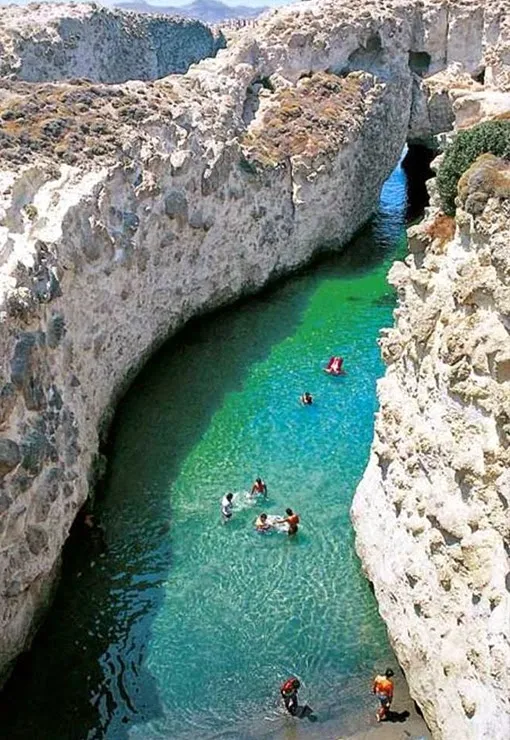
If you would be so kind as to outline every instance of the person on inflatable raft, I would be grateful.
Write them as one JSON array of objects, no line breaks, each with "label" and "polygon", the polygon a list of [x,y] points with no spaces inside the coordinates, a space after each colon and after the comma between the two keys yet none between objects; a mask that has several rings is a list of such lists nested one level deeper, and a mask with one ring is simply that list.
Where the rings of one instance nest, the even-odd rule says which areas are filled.
[{"label": "person on inflatable raft", "polygon": [[324,369],[325,372],[332,375],[343,375],[346,373],[343,369],[343,365],[344,359],[339,356],[332,356],[328,362],[327,366]]}]

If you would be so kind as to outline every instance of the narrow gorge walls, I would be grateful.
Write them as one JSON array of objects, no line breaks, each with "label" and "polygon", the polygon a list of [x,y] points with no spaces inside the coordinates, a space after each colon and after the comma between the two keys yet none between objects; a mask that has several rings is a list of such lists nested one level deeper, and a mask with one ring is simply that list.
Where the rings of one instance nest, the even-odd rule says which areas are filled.
[{"label": "narrow gorge walls", "polygon": [[[0,559],[0,664],[6,669],[27,644],[55,574],[61,549],[75,515],[87,496],[101,429],[107,423],[122,388],[152,350],[193,316],[261,288],[269,280],[303,264],[327,244],[343,245],[373,213],[382,184],[396,163],[410,129],[436,131],[429,94],[421,77],[424,59],[431,73],[456,60],[473,72],[471,12],[485,17],[477,5],[461,6],[455,24],[451,2],[365,4],[363,11],[353,2],[305,2],[270,14],[241,32],[231,47],[191,68],[185,76],[172,76],[152,83],[130,82],[120,85],[6,82],[1,101],[0,343],[2,363],[0,389]],[[499,40],[503,27],[496,2],[486,12],[490,38],[481,24],[481,49]]]}]

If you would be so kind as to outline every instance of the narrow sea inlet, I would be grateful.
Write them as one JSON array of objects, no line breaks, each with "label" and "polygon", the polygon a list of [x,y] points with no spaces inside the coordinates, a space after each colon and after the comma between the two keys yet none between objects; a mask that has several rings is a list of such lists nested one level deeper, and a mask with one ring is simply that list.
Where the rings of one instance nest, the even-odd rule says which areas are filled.
[{"label": "narrow sea inlet", "polygon": [[[106,550],[89,541],[84,530],[74,536],[65,554],[64,571],[54,607],[29,656],[22,661],[1,699],[3,737],[45,740],[128,738],[133,740],[292,737],[338,737],[361,730],[373,721],[374,703],[368,689],[374,670],[396,665],[376,603],[355,554],[348,508],[368,457],[376,405],[375,385],[383,370],[376,341],[380,328],[391,325],[395,297],[385,278],[391,262],[405,254],[406,179],[400,166],[385,185],[377,218],[340,254],[328,257],[259,295],[192,324],[164,347],[143,370],[120,405],[112,435],[106,484],[96,504],[97,517],[105,530]],[[315,708],[317,723],[286,717],[278,701],[278,684],[291,673],[301,678],[301,699]],[[257,534],[252,525],[259,512],[282,513],[290,506],[301,515],[299,535]],[[259,474],[268,483],[268,502],[249,503],[245,494]],[[238,493],[233,519],[222,525],[219,501],[228,490]],[[333,353],[345,357],[346,376],[334,378],[321,371]],[[299,396],[309,390],[316,400],[312,407],[300,406]],[[320,732],[334,723],[335,735]]]}]

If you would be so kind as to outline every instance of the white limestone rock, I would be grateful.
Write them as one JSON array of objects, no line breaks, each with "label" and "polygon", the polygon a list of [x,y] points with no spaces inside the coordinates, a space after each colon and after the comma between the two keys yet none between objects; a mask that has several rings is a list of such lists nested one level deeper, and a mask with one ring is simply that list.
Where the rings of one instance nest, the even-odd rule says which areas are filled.
[{"label": "white limestone rock", "polygon": [[[368,577],[373,581],[380,609],[412,693],[419,703],[435,738],[475,740],[503,740],[510,736],[510,523],[509,510],[510,376],[507,372],[510,349],[508,326],[510,314],[505,289],[510,266],[507,245],[510,235],[510,166],[483,156],[464,177],[461,192],[462,208],[469,207],[470,186],[488,188],[486,207],[473,215],[458,210],[456,234],[445,232],[444,216],[433,209],[425,222],[412,230],[410,258],[391,270],[390,281],[397,285],[400,299],[394,328],[381,339],[383,357],[392,361],[377,388],[380,404],[371,456],[353,503],[352,516],[357,535],[355,543]],[[507,196],[494,197],[487,171],[481,179],[480,168],[497,167],[499,178],[508,177]],[[419,233],[420,249],[412,248]],[[426,290],[416,290],[416,285],[426,285]]]},{"label": "white limestone rock", "polygon": [[[505,41],[504,3],[463,5],[458,24],[450,25],[457,8],[445,0],[373,2],[314,0],[272,12],[238,34],[234,45],[192,67],[185,76],[107,86],[87,82],[35,83],[4,80],[0,94],[0,414],[2,490],[0,512],[0,668],[6,669],[30,640],[38,614],[47,601],[63,545],[75,515],[87,497],[101,432],[105,431],[119,393],[150,352],[194,315],[262,288],[270,280],[303,264],[328,243],[345,244],[374,211],[382,184],[397,161],[409,132],[416,69],[425,61],[431,74],[458,60],[474,71],[468,8],[472,6],[481,58]],[[420,579],[420,602],[396,626],[382,590],[378,589],[381,608],[396,646],[416,697],[433,727],[450,726],[445,710],[437,674],[422,672],[422,661],[441,618],[435,598],[443,583],[467,598],[455,581],[465,551],[495,600],[501,573],[487,569],[488,551],[500,557],[496,540],[470,541],[470,513],[464,510],[460,524],[438,494],[430,518],[426,517],[428,490],[443,485],[443,455],[456,464],[447,481],[470,486],[487,457],[478,455],[470,468],[458,440],[466,433],[462,411],[453,406],[455,425],[445,422],[441,396],[436,397],[437,373],[454,374],[463,394],[489,407],[494,400],[489,379],[474,385],[464,362],[464,338],[447,332],[450,276],[439,253],[428,256],[425,267],[411,271],[413,291],[422,296],[433,284],[435,304],[423,310],[402,311],[399,327],[389,334],[384,350],[393,362],[383,383],[376,449],[396,482],[392,502],[377,503],[380,520],[377,536],[393,536],[393,522],[383,516],[393,509],[402,511],[402,548],[393,554],[384,550],[377,562],[390,584],[399,583],[401,563],[417,562],[412,579]],[[449,669],[455,677],[465,635],[454,630],[461,608],[447,620]],[[481,413],[469,413],[470,440],[484,429],[484,453],[495,449],[495,429]],[[444,320],[445,349],[440,370],[425,362],[424,349]],[[462,673],[467,684],[452,705],[456,712],[460,702],[480,718],[476,680]],[[392,442],[401,422],[412,430],[431,399],[431,428],[421,425],[419,438]],[[429,450],[428,477],[415,490],[422,450]],[[505,240],[493,235],[494,259],[505,265]],[[428,368],[423,383],[400,369],[404,360],[410,367]],[[417,403],[402,411],[398,403],[410,389],[417,388]],[[504,470],[497,467],[489,501],[504,487]],[[415,558],[417,536],[431,542],[428,557]],[[416,642],[410,632],[426,612],[430,620]],[[507,351],[499,347],[493,361],[506,374]],[[494,510],[480,497],[481,518],[494,518]],[[492,610],[494,630],[500,626],[503,601]],[[498,284],[494,289],[502,306],[510,302]],[[314,126],[312,114],[316,102],[322,126]],[[499,667],[506,648],[496,639]],[[410,290],[405,277],[398,277],[403,293]],[[457,263],[468,260],[457,245]],[[366,473],[377,483],[378,467]],[[491,608],[484,592],[483,615]],[[403,624],[410,629],[404,636],[396,628]]]},{"label": "white limestone rock", "polygon": [[149,15],[108,8],[92,3],[63,4],[42,2],[21,6],[0,7],[0,75],[32,82],[51,81],[74,78],[84,78],[103,83],[121,82],[131,79],[150,80],[185,71],[194,63],[205,57],[212,56],[225,45],[225,40],[199,21],[161,15]]}]

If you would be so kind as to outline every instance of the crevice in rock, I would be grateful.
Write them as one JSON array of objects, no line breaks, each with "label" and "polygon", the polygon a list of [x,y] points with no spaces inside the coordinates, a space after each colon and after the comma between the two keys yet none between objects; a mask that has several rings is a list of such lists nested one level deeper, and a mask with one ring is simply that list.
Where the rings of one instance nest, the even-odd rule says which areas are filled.
[{"label": "crevice in rock", "polygon": [[247,127],[253,121],[260,106],[260,94],[263,89],[271,93],[272,93],[276,90],[269,77],[265,76],[261,76],[254,79],[246,89],[246,95],[244,100],[242,117],[245,124]]},{"label": "crevice in rock", "polygon": [[439,531],[443,538],[447,546],[452,546],[460,543],[461,539],[449,532],[445,529],[441,525],[437,518],[433,515],[427,515],[427,518],[433,527]]},{"label": "crevice in rock", "polygon": [[486,70],[485,66],[483,66],[478,70],[471,74],[473,80],[483,85],[485,84],[485,76]]},{"label": "crevice in rock", "polygon": [[[407,177],[407,196],[408,200],[406,216],[407,220],[413,221],[422,216],[424,210],[429,204],[429,197],[426,182],[435,176],[430,166],[437,153],[437,151],[420,144],[409,144],[402,165]],[[415,175],[419,172],[419,176]]]},{"label": "crevice in rock", "polygon": [[418,580],[417,578],[408,573],[407,572],[406,577],[408,582],[411,588],[414,589],[415,585],[417,584]]},{"label": "crevice in rock", "polygon": [[296,207],[294,195],[294,176],[292,159],[290,156],[286,159],[288,168],[290,180],[290,198],[291,212],[292,218],[294,218]]},{"label": "crevice in rock", "polygon": [[422,51],[419,52],[415,51],[409,51],[409,66],[412,72],[416,74],[420,77],[426,76],[428,72],[430,67],[431,59],[430,55],[426,52]]},{"label": "crevice in rock", "polygon": [[385,69],[385,54],[379,33],[375,33],[368,38],[365,45],[361,46],[348,56],[347,64],[340,72],[343,76],[352,72],[361,70],[372,74],[381,77],[387,76],[387,72]]},{"label": "crevice in rock", "polygon": [[465,502],[469,501],[471,497],[472,487],[466,479],[465,471],[455,471],[455,481],[461,493],[462,500]]}]

